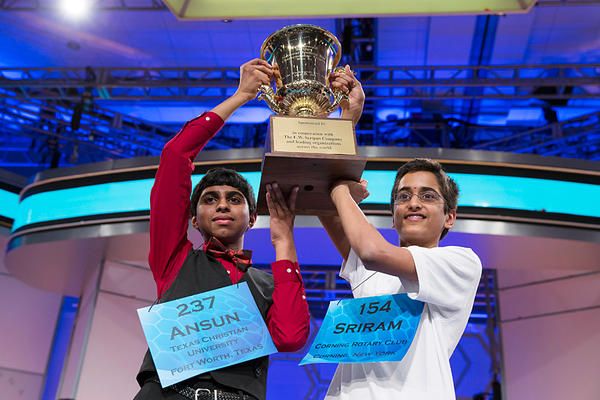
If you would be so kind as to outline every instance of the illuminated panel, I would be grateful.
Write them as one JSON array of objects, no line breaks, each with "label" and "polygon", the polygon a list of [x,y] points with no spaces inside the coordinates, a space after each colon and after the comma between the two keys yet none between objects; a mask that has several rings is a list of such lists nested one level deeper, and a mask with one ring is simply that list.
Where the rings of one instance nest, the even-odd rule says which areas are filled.
[{"label": "illuminated panel", "polygon": [[[13,231],[25,225],[96,215],[148,211],[150,207],[150,192],[155,179],[135,180],[100,184],[43,192],[28,196],[19,205],[18,211],[13,213],[16,217],[12,227]],[[254,188],[258,188],[260,181],[260,172],[244,172],[244,176]],[[199,174],[192,177],[192,185],[196,184],[203,176]]]},{"label": "illuminated panel", "polygon": [[181,19],[215,19],[250,18],[294,17],[329,17],[338,18],[346,16],[352,17],[357,16],[424,15],[469,14],[527,12],[536,0],[459,0],[451,1],[443,0],[409,1],[373,0],[368,1],[360,0],[332,0],[328,1],[316,0],[263,0],[258,2],[245,0],[195,0],[190,1],[174,0],[163,0],[171,12]]},{"label": "illuminated panel", "polygon": [[[578,215],[600,218],[600,207],[596,207],[600,200],[600,185],[543,179],[475,174],[450,173],[457,182],[461,191],[459,206],[466,207],[494,208]],[[136,180],[101,184],[37,193],[26,197],[15,212],[13,231],[27,225],[96,215],[148,211],[150,192],[154,179]],[[384,171],[374,170],[364,172],[363,177],[369,181],[370,196],[366,202],[372,204],[389,204],[391,189],[396,171]],[[257,192],[260,180],[260,172],[241,172]],[[193,175],[192,182],[193,186],[201,179],[203,175]]]},{"label": "illuminated panel", "polygon": [[145,179],[141,180],[127,181],[93,185],[43,192],[26,197],[21,203],[13,225],[13,231],[25,225],[92,215],[131,212],[149,210],[149,196],[154,179]]},{"label": "illuminated panel", "polygon": [[[448,173],[456,181],[460,189],[459,206],[468,207],[498,208],[519,210],[568,214],[596,217],[600,217],[600,186],[591,184],[543,179],[506,176],[455,173]],[[366,201],[375,204],[389,204],[391,191],[396,171],[365,171],[362,177],[369,182],[368,188],[371,195]]]},{"label": "illuminated panel", "polygon": [[18,211],[19,205],[19,198],[18,194],[14,193],[1,189],[0,190],[0,216],[9,219],[14,219]]}]

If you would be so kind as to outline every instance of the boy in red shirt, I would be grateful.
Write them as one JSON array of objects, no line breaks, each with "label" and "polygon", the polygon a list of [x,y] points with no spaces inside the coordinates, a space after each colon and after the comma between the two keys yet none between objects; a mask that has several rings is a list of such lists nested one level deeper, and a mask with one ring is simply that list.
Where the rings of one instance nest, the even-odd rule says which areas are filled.
[{"label": "boy in red shirt", "polygon": [[[270,215],[271,239],[277,258],[271,265],[272,275],[251,267],[251,253],[243,248],[244,234],[256,221],[256,205],[252,188],[244,178],[235,171],[223,168],[213,169],[206,174],[192,192],[191,175],[194,169],[193,161],[198,153],[219,130],[230,115],[247,102],[255,98],[260,85],[269,83],[273,74],[271,66],[264,60],[254,59],[241,66],[240,82],[236,93],[210,111],[191,121],[164,147],[151,196],[149,262],[157,287],[158,299],[165,302],[244,281],[248,283],[250,290],[265,321],[274,343],[279,351],[296,351],[304,345],[309,333],[309,314],[293,238],[294,209],[297,187],[285,198],[276,184],[268,187],[267,201]],[[161,388],[151,354],[147,352],[137,378],[141,388],[134,400],[175,399],[266,399],[267,356],[203,374],[166,388]],[[204,244],[195,251],[187,236],[190,212],[192,225],[203,235]]]}]

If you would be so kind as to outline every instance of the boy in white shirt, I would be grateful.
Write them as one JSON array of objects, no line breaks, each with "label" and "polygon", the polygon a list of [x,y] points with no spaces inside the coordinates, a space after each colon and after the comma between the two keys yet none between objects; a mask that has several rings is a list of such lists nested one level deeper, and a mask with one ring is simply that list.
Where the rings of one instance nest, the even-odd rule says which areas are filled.
[{"label": "boy in white shirt", "polygon": [[438,247],[440,241],[455,223],[458,194],[458,186],[443,170],[438,162],[426,159],[416,159],[403,165],[398,171],[392,191],[391,200],[394,227],[398,233],[400,246],[390,244],[369,222],[357,204],[368,196],[367,182],[339,181],[331,189],[331,197],[338,211],[338,217],[320,217],[322,223],[344,259],[340,275],[350,283],[355,298],[405,293],[411,298],[425,303],[418,329],[408,352],[400,362],[383,362],[339,365],[328,390],[325,400],[403,400],[443,400],[456,398],[449,360],[467,324],[481,275],[481,261],[471,249],[457,246]]}]

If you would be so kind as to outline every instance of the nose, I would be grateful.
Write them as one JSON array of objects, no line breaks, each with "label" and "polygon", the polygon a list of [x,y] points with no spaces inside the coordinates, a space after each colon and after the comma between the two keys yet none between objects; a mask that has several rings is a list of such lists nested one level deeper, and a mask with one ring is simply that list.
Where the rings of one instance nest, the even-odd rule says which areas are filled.
[{"label": "nose", "polygon": [[216,210],[219,211],[229,211],[229,205],[226,198],[225,197],[221,197],[218,201],[216,206]]},{"label": "nose", "polygon": [[421,202],[419,198],[416,194],[413,194],[407,204],[408,209],[413,210],[417,210],[421,208],[422,206]]}]

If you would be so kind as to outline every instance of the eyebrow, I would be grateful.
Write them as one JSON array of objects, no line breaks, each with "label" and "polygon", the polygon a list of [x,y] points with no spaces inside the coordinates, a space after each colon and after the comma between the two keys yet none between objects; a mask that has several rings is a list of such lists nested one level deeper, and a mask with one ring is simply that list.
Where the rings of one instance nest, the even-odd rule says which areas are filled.
[{"label": "eyebrow", "polygon": [[[200,196],[203,197],[210,195],[218,197],[220,196],[221,192],[215,191],[208,191],[210,192],[205,192]],[[239,195],[243,197],[244,197],[242,193],[239,191],[227,191],[226,193],[225,191],[225,196],[228,197],[234,195]]]},{"label": "eyebrow", "polygon": [[[419,188],[419,192],[421,192],[431,190],[437,193],[439,191],[433,188],[424,186]],[[407,186],[405,186],[398,189],[398,192],[403,191],[411,191],[412,193],[411,187]]]}]

